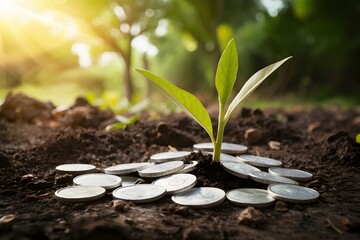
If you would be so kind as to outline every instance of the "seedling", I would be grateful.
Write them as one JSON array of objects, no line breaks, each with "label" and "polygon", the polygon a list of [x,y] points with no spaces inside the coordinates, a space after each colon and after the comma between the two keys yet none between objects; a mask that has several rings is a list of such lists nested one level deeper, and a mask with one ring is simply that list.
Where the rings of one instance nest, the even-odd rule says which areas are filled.
[{"label": "seedling", "polygon": [[243,86],[227,108],[227,101],[236,79],[238,68],[238,59],[236,47],[234,40],[232,38],[223,52],[218,64],[215,80],[216,89],[218,93],[219,109],[218,126],[216,138],[214,137],[212,123],[209,115],[199,99],[190,93],[155,75],[149,71],[137,68],[134,69],[142,74],[158,86],[163,93],[181,108],[186,113],[201,125],[208,134],[214,146],[213,161],[218,163],[220,160],[220,154],[224,131],[226,125],[231,116],[242,101],[247,97],[275,70],[291,57],[288,57],[264,68],[255,73]]}]

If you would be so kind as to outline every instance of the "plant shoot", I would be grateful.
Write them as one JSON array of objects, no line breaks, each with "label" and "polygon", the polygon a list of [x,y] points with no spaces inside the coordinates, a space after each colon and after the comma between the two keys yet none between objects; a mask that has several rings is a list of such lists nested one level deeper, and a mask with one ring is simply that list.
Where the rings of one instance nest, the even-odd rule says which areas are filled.
[{"label": "plant shoot", "polygon": [[236,79],[238,68],[238,59],[236,47],[234,40],[232,38],[223,52],[218,64],[215,80],[215,83],[218,94],[219,107],[218,126],[216,138],[214,136],[212,124],[209,114],[198,98],[188,92],[161,78],[146,70],[136,68],[134,69],[149,79],[169,98],[180,107],[186,113],[201,125],[208,134],[214,146],[213,159],[214,162],[220,162],[220,157],[221,147],[223,139],[224,129],[227,123],[234,111],[244,99],[250,95],[270,74],[278,68],[286,61],[292,57],[288,57],[268,66],[255,73],[243,86],[239,92],[227,107],[228,98],[231,92]]}]

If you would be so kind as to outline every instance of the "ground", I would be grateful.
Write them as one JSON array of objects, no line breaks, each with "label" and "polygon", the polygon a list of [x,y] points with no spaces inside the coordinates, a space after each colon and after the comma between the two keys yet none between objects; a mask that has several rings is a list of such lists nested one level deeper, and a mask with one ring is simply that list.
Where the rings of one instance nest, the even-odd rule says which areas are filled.
[{"label": "ground", "polygon": [[[120,130],[108,132],[102,129],[114,120],[111,111],[103,111],[88,104],[84,99],[80,99],[66,112],[52,113],[53,105],[35,100],[22,95],[10,94],[0,109],[0,239],[189,239],[360,239],[360,144],[355,142],[355,137],[360,131],[360,108],[342,109],[334,107],[304,109],[300,107],[276,110],[267,109],[259,110],[242,108],[231,120],[225,130],[224,142],[247,144],[250,154],[270,157],[281,160],[285,167],[302,169],[314,173],[314,180],[304,184],[320,192],[321,196],[317,202],[303,205],[278,202],[272,207],[257,209],[239,207],[226,202],[211,209],[195,209],[178,206],[168,196],[156,202],[145,204],[135,204],[118,200],[113,202],[110,191],[103,199],[86,203],[64,203],[54,199],[54,191],[71,183],[72,179],[69,175],[62,176],[55,174],[54,167],[64,163],[92,163],[100,169],[120,163],[147,161],[151,154],[169,150],[191,150],[193,143],[209,141],[205,132],[193,121],[183,114],[160,117],[152,113],[143,114],[137,123]],[[198,186],[216,186],[227,190],[244,187],[267,188],[250,180],[244,180],[225,173],[219,165],[210,164],[210,159],[201,153],[193,153],[190,158],[202,161],[197,170],[192,172],[199,177]],[[262,132],[261,139],[244,139],[245,131],[252,127]],[[1,217],[14,215],[16,220],[8,222]],[[279,142],[281,146],[269,147],[269,141]]]}]

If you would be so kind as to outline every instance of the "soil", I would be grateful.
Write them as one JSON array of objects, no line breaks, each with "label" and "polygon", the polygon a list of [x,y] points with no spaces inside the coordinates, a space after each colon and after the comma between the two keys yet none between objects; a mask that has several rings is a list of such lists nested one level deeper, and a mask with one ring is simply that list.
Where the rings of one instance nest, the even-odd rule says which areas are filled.
[{"label": "soil", "polygon": [[[142,114],[138,122],[121,130],[105,131],[104,126],[115,121],[112,111],[104,111],[90,105],[81,97],[66,111],[55,113],[52,103],[44,103],[20,94],[9,94],[0,110],[0,239],[227,239],[360,239],[360,144],[355,142],[355,137],[360,131],[360,108],[342,109],[334,107],[305,109],[299,108],[274,110],[242,109],[229,122],[225,131],[224,142],[247,144],[250,154],[271,157],[282,161],[284,167],[300,169],[314,173],[314,180],[303,184],[320,192],[321,196],[315,203],[303,205],[293,204],[278,201],[273,207],[257,209],[234,206],[227,201],[216,207],[208,209],[196,209],[175,205],[168,196],[156,202],[145,204],[136,204],[112,199],[110,191],[103,199],[85,203],[65,203],[54,199],[54,191],[72,183],[72,177],[68,175],[57,175],[54,170],[57,165],[65,163],[88,163],[96,165],[99,169],[120,163],[139,162],[147,161],[152,154],[170,150],[191,150],[193,143],[209,141],[205,131],[195,122],[182,113],[153,119],[152,114]],[[224,172],[219,164],[211,164],[211,158],[201,153],[192,153],[187,160],[194,159],[201,160],[198,168],[193,172],[198,178],[198,186],[214,186],[227,190],[244,187],[254,187],[266,189],[264,185],[232,176]],[[258,139],[245,139],[245,132],[252,128],[262,132]]]}]

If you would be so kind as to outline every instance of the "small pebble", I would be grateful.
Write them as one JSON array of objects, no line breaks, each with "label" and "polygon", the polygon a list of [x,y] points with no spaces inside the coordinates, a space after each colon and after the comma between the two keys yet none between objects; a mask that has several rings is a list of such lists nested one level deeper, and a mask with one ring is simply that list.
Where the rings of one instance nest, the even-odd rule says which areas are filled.
[{"label": "small pebble", "polygon": [[249,226],[256,227],[260,224],[265,220],[264,214],[259,210],[256,209],[252,207],[247,207],[249,208],[244,209],[239,215],[237,219],[240,224],[248,225]]},{"label": "small pebble", "polygon": [[114,200],[111,202],[111,206],[115,211],[122,212],[123,212],[127,210],[131,207],[131,202],[129,202],[122,200]]},{"label": "small pebble", "polygon": [[0,218],[0,229],[4,229],[10,227],[15,220],[16,219],[16,215],[12,214],[8,214],[10,215],[5,215]]},{"label": "small pebble", "polygon": [[247,141],[248,144],[254,144],[258,142],[262,139],[262,131],[258,129],[252,128],[250,128],[245,131],[245,135],[244,137]]},{"label": "small pebble", "polygon": [[275,210],[278,212],[286,212],[290,209],[288,209],[286,203],[282,201],[277,201],[275,205]]},{"label": "small pebble", "polygon": [[268,144],[270,148],[270,149],[275,150],[279,150],[281,145],[281,143],[276,141],[269,141]]},{"label": "small pebble", "polygon": [[55,184],[57,185],[70,184],[73,182],[73,176],[69,174],[64,174],[66,175],[60,175],[56,176],[55,180]]}]

